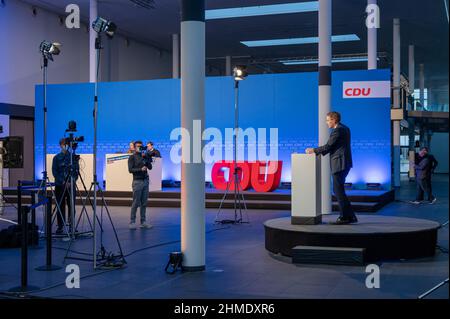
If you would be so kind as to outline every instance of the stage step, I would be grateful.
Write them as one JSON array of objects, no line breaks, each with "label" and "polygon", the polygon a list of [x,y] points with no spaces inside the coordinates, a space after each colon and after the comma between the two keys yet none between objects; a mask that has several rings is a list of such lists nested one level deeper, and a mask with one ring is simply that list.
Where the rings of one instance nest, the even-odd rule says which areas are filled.
[{"label": "stage step", "polygon": [[365,248],[332,247],[308,246],[295,246],[292,250],[292,263],[297,264],[318,264],[341,265],[364,265],[365,261]]},{"label": "stage step", "polygon": [[[258,193],[251,191],[245,191],[244,194],[248,209],[260,209],[273,210],[290,211],[291,207],[291,196],[289,192],[284,190],[271,193]],[[394,191],[366,191],[364,192],[356,191],[348,196],[353,208],[356,212],[375,212],[388,203],[393,201],[395,195]],[[180,189],[175,189],[167,188],[162,191],[150,192],[148,206],[151,207],[180,207],[181,196]],[[108,206],[120,206],[124,207],[131,206],[132,196],[132,192],[125,192],[105,191],[104,193]],[[206,208],[217,209],[225,193],[212,189],[206,189],[205,197],[205,201]],[[16,189],[5,189],[4,193],[8,202],[16,203],[17,199],[16,196],[17,192]],[[234,208],[234,203],[233,201],[234,195],[230,192],[226,197],[222,208]],[[29,194],[23,197],[23,203],[30,204]],[[335,200],[332,207],[334,211],[338,211],[339,207]],[[78,199],[77,204],[82,203]]]}]

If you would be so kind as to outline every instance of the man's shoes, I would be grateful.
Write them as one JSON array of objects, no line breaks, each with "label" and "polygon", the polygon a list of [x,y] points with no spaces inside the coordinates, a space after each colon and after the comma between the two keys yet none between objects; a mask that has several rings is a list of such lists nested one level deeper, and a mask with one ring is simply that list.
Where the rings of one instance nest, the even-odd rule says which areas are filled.
[{"label": "man's shoes", "polygon": [[149,229],[153,227],[153,226],[144,222],[144,224],[143,222],[140,226],[141,229]]},{"label": "man's shoes", "polygon": [[417,200],[413,200],[415,201],[410,201],[411,204],[417,205],[421,204],[421,201]]},{"label": "man's shoes", "polygon": [[331,223],[333,225],[340,225],[353,224],[358,222],[356,216],[354,216],[350,218],[339,217],[336,221]]},{"label": "man's shoes", "polygon": [[432,205],[436,203],[437,199],[435,196],[430,202],[429,200],[429,204],[431,204]]},{"label": "man's shoes", "polygon": [[137,228],[136,223],[133,223],[133,222],[129,224],[129,229],[132,230],[136,230]]}]

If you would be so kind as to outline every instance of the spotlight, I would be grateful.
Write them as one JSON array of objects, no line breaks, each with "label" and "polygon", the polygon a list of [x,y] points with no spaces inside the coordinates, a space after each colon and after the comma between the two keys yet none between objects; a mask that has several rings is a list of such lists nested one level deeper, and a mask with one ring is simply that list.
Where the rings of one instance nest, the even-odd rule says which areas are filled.
[{"label": "spotlight", "polygon": [[169,255],[169,260],[165,268],[165,272],[169,274],[174,274],[177,270],[178,268],[182,268],[183,254],[180,252],[171,252]]},{"label": "spotlight", "polygon": [[103,18],[99,17],[97,17],[97,19],[93,22],[92,27],[97,33],[105,33],[109,38],[113,37],[117,29],[117,28],[116,24]]},{"label": "spotlight", "polygon": [[39,49],[40,51],[46,59],[53,61],[53,55],[59,55],[61,51],[60,49],[61,45],[61,44],[56,42],[52,43],[47,41],[43,41],[40,45]]},{"label": "spotlight", "polygon": [[248,76],[247,67],[242,65],[238,65],[240,66],[236,66],[233,70],[233,74],[235,81],[241,81],[245,79]]}]

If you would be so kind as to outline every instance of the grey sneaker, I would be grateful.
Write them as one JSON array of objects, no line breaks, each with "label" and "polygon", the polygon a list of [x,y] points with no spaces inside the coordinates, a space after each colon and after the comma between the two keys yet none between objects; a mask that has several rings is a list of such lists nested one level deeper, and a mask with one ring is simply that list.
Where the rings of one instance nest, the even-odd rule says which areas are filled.
[{"label": "grey sneaker", "polygon": [[429,204],[431,204],[431,205],[436,203],[437,199],[435,196],[430,202],[429,200]]},{"label": "grey sneaker", "polygon": [[148,224],[145,222],[141,224],[140,227],[142,229],[149,229],[153,227],[152,225]]},{"label": "grey sneaker", "polygon": [[415,200],[413,201],[412,201],[409,203],[416,205],[417,205],[421,204],[421,201]]},{"label": "grey sneaker", "polygon": [[136,223],[133,223],[133,222],[129,224],[129,229],[132,230],[136,230],[137,228]]}]

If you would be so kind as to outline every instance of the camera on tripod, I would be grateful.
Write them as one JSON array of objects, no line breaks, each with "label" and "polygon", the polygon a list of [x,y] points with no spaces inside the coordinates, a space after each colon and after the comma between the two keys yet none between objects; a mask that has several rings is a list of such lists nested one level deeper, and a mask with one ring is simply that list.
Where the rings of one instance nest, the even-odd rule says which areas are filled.
[{"label": "camera on tripod", "polygon": [[141,145],[139,149],[140,152],[144,160],[144,164],[148,169],[152,169],[153,157],[148,151],[146,146],[142,145]]},{"label": "camera on tripod", "polygon": [[65,138],[65,145],[70,146],[75,150],[77,147],[79,142],[84,142],[84,136],[77,136],[79,137],[74,136],[73,132],[77,132],[76,126],[76,122],[72,120],[73,121],[69,121],[68,125],[68,129],[66,129],[66,133],[69,132],[70,132],[69,137]]}]

